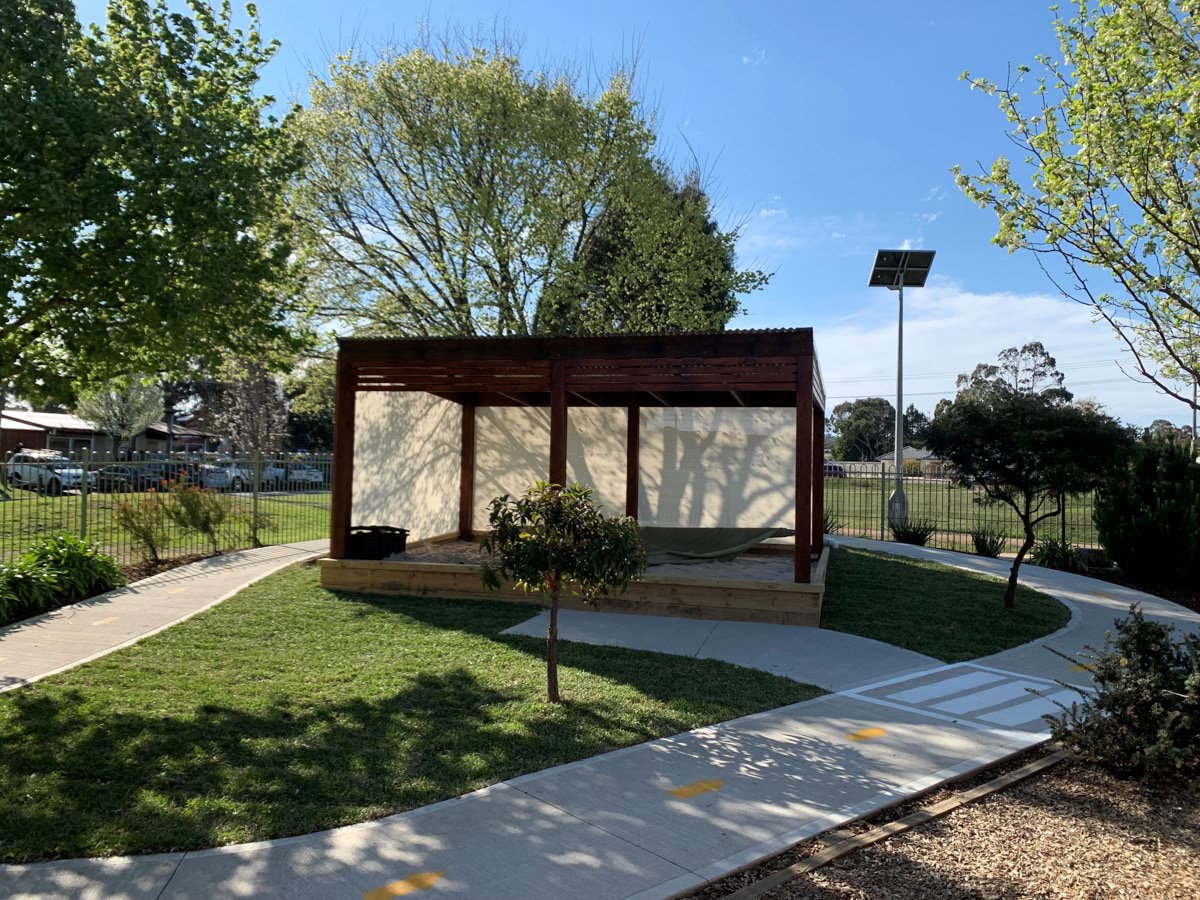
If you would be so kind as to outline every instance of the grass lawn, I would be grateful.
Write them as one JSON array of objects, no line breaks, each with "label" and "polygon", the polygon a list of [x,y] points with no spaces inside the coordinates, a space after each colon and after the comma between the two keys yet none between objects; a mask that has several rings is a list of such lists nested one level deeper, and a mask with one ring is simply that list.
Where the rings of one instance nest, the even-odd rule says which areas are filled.
[{"label": "grass lawn", "polygon": [[[972,552],[971,530],[987,527],[1005,534],[1010,538],[1008,550],[1015,553],[1024,531],[1014,511],[1008,505],[979,503],[983,495],[979,488],[965,487],[947,478],[937,477],[907,477],[905,483],[910,518],[932,520],[939,526],[929,545]],[[826,513],[842,525],[842,533],[880,539],[881,509],[892,489],[890,475],[881,488],[879,474],[868,475],[850,474],[848,478],[825,478],[824,499]],[[1067,538],[1076,545],[1098,546],[1098,539],[1092,516],[1095,495],[1067,495],[1065,506]],[[1036,528],[1040,537],[1059,537],[1062,522],[1056,517],[1045,521]]]},{"label": "grass lawn", "polygon": [[820,689],[721,662],[570,643],[560,645],[560,678],[566,704],[545,704],[544,640],[497,635],[533,614],[533,609],[500,603],[345,596],[320,589],[317,568],[304,565],[270,577],[221,605],[133,647],[0,698],[0,862],[202,848],[306,832],[369,819],[451,797],[509,777],[727,719],[812,698]]},{"label": "grass lawn", "polygon": [[835,548],[831,553],[822,612],[821,627],[868,637],[951,662],[970,660],[1023,644],[1063,627],[1071,617],[1068,610],[1060,601],[1023,586],[1018,587],[1013,611],[1001,608],[1005,581],[930,562],[849,548]]},{"label": "grass lawn", "polygon": [[[43,538],[64,532],[79,534],[82,521],[82,499],[76,492],[54,497],[23,490],[12,490],[11,499],[0,502],[0,560],[20,554],[31,544]],[[259,497],[259,512],[265,523],[259,530],[258,539],[264,545],[318,539],[328,536],[330,495],[327,491],[266,493]],[[115,511],[119,503],[144,500],[148,494],[118,494],[95,492],[88,497],[86,521],[87,537],[126,567],[143,561],[143,552],[128,533],[116,525]],[[198,533],[186,532],[171,524],[170,539],[162,555],[167,558],[212,552],[208,540]],[[220,532],[221,550],[252,547],[248,521],[227,523]],[[232,504],[248,513],[251,505],[250,495],[229,495]]]}]

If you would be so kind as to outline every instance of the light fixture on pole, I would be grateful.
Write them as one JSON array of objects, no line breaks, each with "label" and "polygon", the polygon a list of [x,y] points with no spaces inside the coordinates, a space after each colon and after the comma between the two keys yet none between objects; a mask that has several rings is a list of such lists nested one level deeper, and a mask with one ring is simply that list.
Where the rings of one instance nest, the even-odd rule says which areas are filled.
[{"label": "light fixture on pole", "polygon": [[869,281],[870,286],[884,287],[898,292],[898,340],[897,381],[895,415],[894,476],[894,489],[888,504],[888,521],[903,522],[907,520],[907,502],[903,485],[904,412],[902,390],[903,368],[903,292],[905,287],[924,287],[935,255],[934,251],[914,250],[879,250]]}]

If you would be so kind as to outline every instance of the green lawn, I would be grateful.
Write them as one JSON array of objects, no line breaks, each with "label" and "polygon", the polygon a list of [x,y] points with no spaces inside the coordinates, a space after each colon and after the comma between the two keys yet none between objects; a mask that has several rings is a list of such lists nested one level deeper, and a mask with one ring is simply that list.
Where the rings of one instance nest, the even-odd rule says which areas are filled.
[{"label": "green lawn", "polygon": [[544,703],[544,640],[497,636],[500,631],[531,616],[533,609],[497,603],[334,595],[319,588],[317,568],[305,565],[274,575],[210,611],[128,649],[0,698],[0,862],[202,848],[306,832],[373,818],[451,797],[509,777],[700,726],[812,698],[822,691],[790,680],[716,661],[570,643],[560,647],[563,706]]},{"label": "green lawn", "polygon": [[[19,554],[38,539],[66,531],[78,535],[84,522],[82,500],[78,493],[52,497],[23,490],[12,490],[10,499],[0,502],[0,561]],[[264,494],[259,497],[259,512],[267,525],[258,531],[260,544],[279,544],[327,537],[329,529],[329,491],[315,491],[310,493]],[[87,498],[86,536],[123,565],[136,565],[144,560],[142,549],[115,523],[114,512],[118,503],[144,499],[151,495],[94,493]],[[171,538],[163,554],[166,558],[212,552],[210,544],[199,534],[182,531],[171,525]],[[221,550],[240,549],[252,546],[248,523],[244,520],[224,526],[221,533]],[[248,511],[251,504],[250,495],[230,495],[230,502]]]},{"label": "green lawn", "polygon": [[1013,611],[1001,608],[1005,581],[930,562],[848,548],[832,549],[822,610],[821,627],[872,638],[949,662],[969,660],[1026,643],[1063,627],[1071,617],[1067,608],[1056,599],[1019,585]]},{"label": "green lawn", "polygon": [[[1014,511],[1006,505],[979,503],[984,494],[978,489],[965,487],[945,478],[910,477],[905,479],[905,489],[909,505],[909,517],[916,519],[930,519],[938,524],[938,532],[930,542],[930,546],[971,551],[973,547],[969,534],[972,530],[986,526],[1006,534],[1011,538],[1009,549],[1015,553],[1023,530]],[[878,474],[865,477],[853,474],[845,478],[825,478],[824,496],[826,513],[842,525],[842,533],[880,539],[881,509],[893,489],[890,478],[882,485]],[[1098,539],[1092,517],[1093,495],[1071,495],[1066,498],[1065,511],[1068,539],[1078,546],[1098,546]],[[1058,537],[1061,531],[1061,520],[1056,517],[1039,524],[1038,535]]]}]

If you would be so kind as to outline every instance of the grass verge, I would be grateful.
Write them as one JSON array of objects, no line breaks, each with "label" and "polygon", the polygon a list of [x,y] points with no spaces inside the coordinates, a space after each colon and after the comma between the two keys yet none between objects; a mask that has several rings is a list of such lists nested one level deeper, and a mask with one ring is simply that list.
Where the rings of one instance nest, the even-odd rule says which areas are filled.
[{"label": "grass verge", "polygon": [[716,661],[570,643],[560,643],[560,678],[566,704],[545,704],[544,640],[497,634],[532,615],[532,609],[499,603],[347,596],[321,590],[316,567],[304,566],[273,575],[212,610],[131,648],[0,698],[0,862],[192,849],[315,831],[427,804],[518,775],[695,727],[812,698],[822,691],[787,679]]},{"label": "grass verge", "polygon": [[1050,596],[1019,585],[1013,611],[1001,608],[1005,581],[932,562],[850,548],[833,548],[822,609],[821,627],[871,638],[931,656],[945,662],[957,662],[981,657],[1032,641],[1064,626],[1071,616],[1065,606]]}]

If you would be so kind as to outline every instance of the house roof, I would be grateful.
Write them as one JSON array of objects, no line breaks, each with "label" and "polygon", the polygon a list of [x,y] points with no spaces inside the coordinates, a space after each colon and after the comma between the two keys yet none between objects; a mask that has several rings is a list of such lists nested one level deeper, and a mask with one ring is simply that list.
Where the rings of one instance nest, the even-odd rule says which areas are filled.
[{"label": "house roof", "polygon": [[[932,451],[925,448],[915,448],[906,445],[903,450],[903,459],[906,461],[912,460],[917,461],[924,461],[938,459]],[[885,462],[894,460],[894,450],[876,457],[876,460]]]},{"label": "house roof", "polygon": [[44,432],[45,429],[30,423],[18,421],[6,415],[0,416],[0,428],[10,431]]},{"label": "house roof", "polygon": [[4,413],[5,418],[35,426],[46,431],[73,432],[92,434],[97,432],[95,425],[72,414],[66,413],[51,413],[20,410],[11,410]]},{"label": "house roof", "polygon": [[166,422],[159,421],[149,424],[146,429],[147,435],[153,437],[166,437],[169,432],[173,438],[204,438],[213,437],[210,434],[175,423],[169,426]]}]

